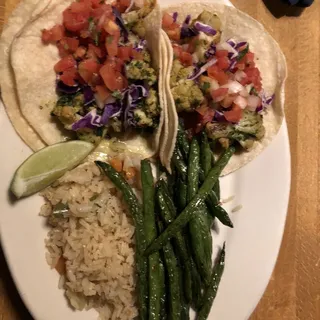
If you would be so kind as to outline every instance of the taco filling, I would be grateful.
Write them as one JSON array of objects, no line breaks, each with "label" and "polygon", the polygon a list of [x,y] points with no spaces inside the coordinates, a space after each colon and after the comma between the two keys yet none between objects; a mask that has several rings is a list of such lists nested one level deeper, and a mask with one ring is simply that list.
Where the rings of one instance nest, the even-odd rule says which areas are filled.
[{"label": "taco filling", "polygon": [[51,115],[59,120],[67,130],[75,131],[79,139],[97,143],[107,134],[118,133],[132,129],[153,131],[158,125],[161,110],[157,91],[158,73],[151,65],[151,56],[144,38],[146,31],[142,20],[154,9],[148,1],[140,8],[135,5],[133,1],[123,0],[117,0],[110,5],[98,0],[81,0],[74,2],[62,12],[63,22],[49,29],[42,30],[42,43],[47,44],[53,44],[57,46],[61,59],[55,64],[54,69],[56,76],[56,86],[59,97]]},{"label": "taco filling", "polygon": [[193,19],[189,14],[182,23],[177,23],[178,13],[164,13],[162,20],[162,27],[171,41],[174,55],[170,79],[171,91],[179,117],[183,119],[185,127],[192,136],[204,129],[212,140],[217,141],[225,148],[235,143],[246,150],[251,148],[255,140],[261,140],[265,134],[262,111],[273,103],[274,95],[266,98],[262,85],[260,72],[254,61],[255,55],[250,50],[250,44],[243,41],[239,42],[233,39],[221,42],[221,21],[217,15],[204,9],[199,16]]}]

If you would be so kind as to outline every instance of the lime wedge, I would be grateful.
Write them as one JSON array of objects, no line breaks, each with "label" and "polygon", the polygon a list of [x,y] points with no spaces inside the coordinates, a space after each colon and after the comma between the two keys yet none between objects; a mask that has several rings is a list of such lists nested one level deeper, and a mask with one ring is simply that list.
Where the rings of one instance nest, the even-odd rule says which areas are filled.
[{"label": "lime wedge", "polygon": [[81,161],[87,157],[90,152],[94,149],[94,145],[87,142],[75,140],[56,144],[46,147],[38,151],[25,160],[15,173],[10,188],[16,197],[19,198],[33,194],[47,187],[69,170],[70,170],[77,166]]}]

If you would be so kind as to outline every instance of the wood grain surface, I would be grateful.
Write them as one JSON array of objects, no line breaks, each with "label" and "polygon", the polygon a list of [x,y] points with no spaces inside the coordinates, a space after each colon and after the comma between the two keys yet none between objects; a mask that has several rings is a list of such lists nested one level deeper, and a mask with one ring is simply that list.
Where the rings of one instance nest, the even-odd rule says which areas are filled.
[{"label": "wood grain surface", "polygon": [[[287,58],[289,75],[286,87],[286,116],[290,139],[292,162],[292,175],[291,192],[288,216],[283,240],[278,260],[270,282],[262,299],[250,319],[255,320],[320,320],[320,161],[320,105],[319,101],[320,89],[320,0],[316,0],[312,6],[303,11],[291,10],[281,4],[281,0],[232,0],[235,6],[259,20],[279,43]],[[2,253],[0,248],[0,320],[22,319],[26,320],[31,319],[18,294],[12,281]],[[0,25],[2,26],[19,0],[0,0]],[[275,17],[267,8],[273,10]],[[234,320],[232,319],[215,319],[219,320]]]}]

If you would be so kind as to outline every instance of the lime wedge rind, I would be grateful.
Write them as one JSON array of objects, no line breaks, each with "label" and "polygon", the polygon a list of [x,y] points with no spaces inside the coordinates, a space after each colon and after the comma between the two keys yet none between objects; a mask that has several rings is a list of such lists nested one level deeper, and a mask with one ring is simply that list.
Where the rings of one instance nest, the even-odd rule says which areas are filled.
[{"label": "lime wedge rind", "polygon": [[75,140],[56,144],[46,147],[33,154],[22,163],[15,173],[11,184],[10,189],[18,199],[38,192],[45,188],[61,177],[64,173],[80,164],[91,152],[94,148],[94,145],[88,142]]}]

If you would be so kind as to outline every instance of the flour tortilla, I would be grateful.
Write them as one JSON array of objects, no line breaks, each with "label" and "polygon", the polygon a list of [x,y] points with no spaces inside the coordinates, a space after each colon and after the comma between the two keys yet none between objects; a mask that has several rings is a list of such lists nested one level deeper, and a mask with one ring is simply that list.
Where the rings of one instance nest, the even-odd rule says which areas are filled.
[{"label": "flour tortilla", "polygon": [[[166,121],[165,121],[163,133],[162,144],[160,148],[160,159],[163,165],[165,166],[169,173],[171,173],[171,158],[175,147],[175,143],[177,135],[178,125],[178,116],[176,110],[171,106],[174,106],[174,102],[173,98],[171,94],[166,94],[166,105],[167,105],[165,117]],[[170,75],[172,67],[173,57],[173,50],[172,52],[170,41],[165,32],[161,29],[161,45],[162,53],[163,57],[168,57],[166,66],[164,66],[163,71],[165,75]],[[165,81],[164,86],[164,92],[170,92],[170,82]]]},{"label": "flour tortilla", "polygon": [[12,68],[10,62],[10,51],[12,42],[22,29],[47,9],[51,2],[51,0],[26,0],[21,2],[13,12],[3,30],[0,40],[0,71],[1,75],[0,80],[1,92],[1,96],[4,103],[7,114],[13,126],[18,134],[22,139],[31,149],[35,151],[42,148],[46,145],[25,119],[20,111],[18,98],[16,92],[15,81]]},{"label": "flour tortilla", "polygon": [[[233,156],[221,175],[226,175],[240,168],[251,161],[261,153],[263,149],[267,147],[278,132],[281,126],[284,116],[285,90],[285,82],[287,75],[287,71],[286,60],[278,44],[270,35],[259,22],[255,20],[248,15],[232,7],[224,5],[210,3],[188,2],[180,5],[176,5],[164,8],[162,9],[169,13],[178,12],[178,22],[182,22],[189,13],[193,18],[198,16],[204,10],[217,13],[221,20],[222,24],[222,41],[232,38],[238,41],[248,41],[251,49],[255,54],[257,67],[261,70],[263,87],[267,95],[275,94],[275,99],[273,103],[263,115],[263,119],[266,132],[264,138],[260,141],[256,141],[252,149],[248,152],[244,151]],[[172,95],[170,90],[165,90],[168,97],[168,109],[176,111]],[[177,126],[177,119],[173,117],[168,117],[169,129]],[[166,74],[166,83],[170,84],[171,67]],[[172,47],[168,37],[162,37],[162,42],[169,44],[172,52]],[[167,64],[172,63],[172,57],[167,54]],[[176,142],[172,141],[173,145]],[[166,159],[167,162],[171,159]]]},{"label": "flour tortilla", "polygon": [[[48,10],[34,21],[28,24],[14,40],[11,49],[11,62],[14,74],[21,112],[27,121],[46,144],[52,144],[63,141],[72,137],[69,131],[64,130],[60,124],[51,116],[51,112],[54,107],[58,97],[55,90],[55,84],[56,76],[53,67],[60,59],[56,45],[43,45],[41,38],[41,30],[45,28],[48,29],[58,23],[62,23],[62,13],[65,8],[69,6],[72,0],[51,0],[52,4]],[[152,58],[154,68],[158,71],[159,77],[159,89],[163,83],[162,72],[160,69],[160,40],[161,18],[160,8],[156,5],[153,11],[143,20],[146,28],[146,38]],[[162,111],[159,125],[153,136],[148,139],[148,147],[150,150],[150,154],[155,154],[159,148],[161,132],[164,120]],[[161,105],[164,101],[163,90],[160,90],[159,98]]]}]

